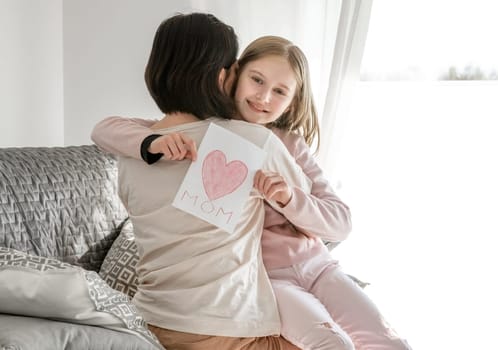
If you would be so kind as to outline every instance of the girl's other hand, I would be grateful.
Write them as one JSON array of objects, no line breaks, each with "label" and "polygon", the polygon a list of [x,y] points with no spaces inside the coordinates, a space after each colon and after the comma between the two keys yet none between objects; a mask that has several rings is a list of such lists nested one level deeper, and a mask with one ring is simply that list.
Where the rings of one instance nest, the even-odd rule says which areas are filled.
[{"label": "girl's other hand", "polygon": [[189,159],[193,161],[197,160],[197,150],[195,142],[189,137],[181,133],[172,133],[170,134],[164,135],[157,138],[150,144],[148,151],[151,153],[163,153],[163,158],[170,160],[178,160]]},{"label": "girl's other hand", "polygon": [[284,179],[280,174],[271,172],[265,172],[261,170],[258,170],[255,175],[254,180],[254,187],[268,200],[273,200],[277,202],[281,207],[285,207],[291,199],[292,195],[291,189]]}]

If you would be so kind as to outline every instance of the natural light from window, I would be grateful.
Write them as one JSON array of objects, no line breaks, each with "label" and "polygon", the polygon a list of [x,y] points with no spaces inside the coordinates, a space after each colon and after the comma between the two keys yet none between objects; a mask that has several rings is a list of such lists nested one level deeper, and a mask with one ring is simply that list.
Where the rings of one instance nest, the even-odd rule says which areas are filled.
[{"label": "natural light from window", "polygon": [[466,72],[480,73],[479,78],[498,80],[498,44],[496,46],[498,3],[487,0],[440,0],[436,1],[424,0],[413,1],[407,0],[374,0],[370,25],[362,66],[362,80],[446,80],[452,68],[460,77]]},{"label": "natural light from window", "polygon": [[374,0],[368,36],[362,66],[362,80],[355,88],[344,132],[338,164],[339,194],[352,209],[353,233],[334,253],[348,272],[372,284],[365,291],[373,298],[392,325],[407,338],[414,349],[427,350],[494,349],[498,295],[496,242],[498,234],[498,77],[498,48],[496,44],[498,4],[492,1],[444,1]]}]

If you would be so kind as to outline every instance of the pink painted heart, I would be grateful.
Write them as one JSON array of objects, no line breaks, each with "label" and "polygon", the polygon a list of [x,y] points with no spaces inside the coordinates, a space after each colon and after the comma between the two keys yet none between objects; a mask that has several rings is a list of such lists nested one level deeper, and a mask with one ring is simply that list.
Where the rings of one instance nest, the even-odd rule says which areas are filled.
[{"label": "pink painted heart", "polygon": [[210,200],[215,200],[233,192],[243,183],[246,178],[248,171],[247,167],[243,162],[236,160],[227,163],[225,154],[221,150],[216,150],[209,153],[204,159],[202,167],[202,178],[205,191]]}]

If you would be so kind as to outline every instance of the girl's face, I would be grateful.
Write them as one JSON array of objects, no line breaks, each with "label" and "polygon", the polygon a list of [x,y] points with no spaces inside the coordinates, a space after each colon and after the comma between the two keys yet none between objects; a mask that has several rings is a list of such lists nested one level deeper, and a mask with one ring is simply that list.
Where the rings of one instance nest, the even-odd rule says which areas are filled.
[{"label": "girl's face", "polygon": [[264,57],[248,63],[239,74],[235,95],[235,101],[240,118],[251,123],[264,124],[270,123],[274,121],[287,111],[293,99],[297,84],[294,73],[290,65],[285,58],[273,55]]}]

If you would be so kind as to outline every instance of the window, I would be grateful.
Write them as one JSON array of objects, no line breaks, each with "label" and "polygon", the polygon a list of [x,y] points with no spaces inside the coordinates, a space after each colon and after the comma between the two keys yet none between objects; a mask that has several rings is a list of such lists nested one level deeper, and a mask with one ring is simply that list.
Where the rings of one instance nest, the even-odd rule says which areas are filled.
[{"label": "window", "polygon": [[468,1],[457,1],[443,0],[435,1],[423,0],[419,1],[399,0],[377,0],[373,2],[369,31],[362,66],[362,81],[427,81],[450,80],[498,80],[498,47],[495,43],[498,26],[496,19],[498,5],[486,0]]},{"label": "window", "polygon": [[361,81],[356,85],[345,129],[338,166],[338,172],[341,183],[338,193],[351,208],[353,217],[353,233],[347,241],[340,245],[335,254],[347,271],[373,284],[365,289],[395,329],[408,339],[414,349],[485,349],[494,343],[495,317],[498,313],[498,283],[495,278],[498,261],[495,242],[498,235],[498,99],[498,47],[496,43],[498,5],[491,1],[436,1],[376,0],[373,4],[368,35],[362,65]]}]

